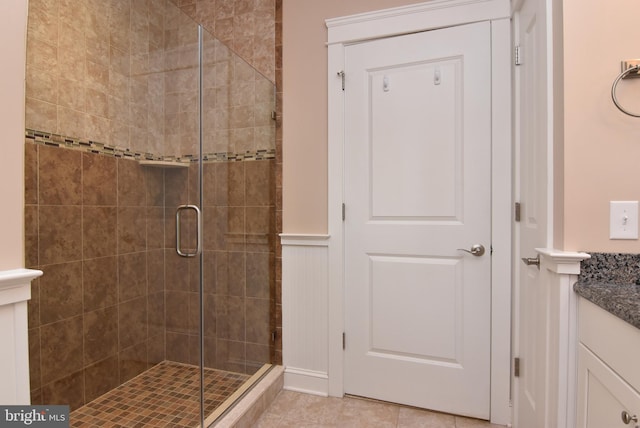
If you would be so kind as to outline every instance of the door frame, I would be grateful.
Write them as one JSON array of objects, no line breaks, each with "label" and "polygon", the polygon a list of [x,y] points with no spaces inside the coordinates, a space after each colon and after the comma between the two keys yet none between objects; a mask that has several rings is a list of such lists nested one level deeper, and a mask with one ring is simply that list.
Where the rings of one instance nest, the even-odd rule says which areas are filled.
[{"label": "door frame", "polygon": [[[492,79],[491,100],[492,166],[492,204],[491,235],[493,252],[491,263],[491,422],[499,424],[511,424],[510,382],[511,376],[511,324],[512,205],[512,180],[511,48],[510,0],[433,0],[424,3],[327,20],[328,38],[328,239],[328,383],[329,395],[340,397],[344,395],[344,360],[343,343],[345,300],[344,291],[344,225],[342,220],[344,197],[344,93],[342,89],[345,46],[355,42],[483,21],[491,21]],[[345,76],[346,86],[350,77]]]}]

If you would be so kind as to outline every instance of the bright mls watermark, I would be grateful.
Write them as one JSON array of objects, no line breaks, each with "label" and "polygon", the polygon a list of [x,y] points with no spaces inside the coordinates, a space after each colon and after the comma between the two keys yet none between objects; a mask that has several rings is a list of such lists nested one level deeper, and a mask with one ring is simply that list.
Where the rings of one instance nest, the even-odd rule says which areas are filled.
[{"label": "bright mls watermark", "polygon": [[4,406],[0,405],[0,428],[25,427],[60,428],[69,428],[69,406],[65,405],[33,406]]}]

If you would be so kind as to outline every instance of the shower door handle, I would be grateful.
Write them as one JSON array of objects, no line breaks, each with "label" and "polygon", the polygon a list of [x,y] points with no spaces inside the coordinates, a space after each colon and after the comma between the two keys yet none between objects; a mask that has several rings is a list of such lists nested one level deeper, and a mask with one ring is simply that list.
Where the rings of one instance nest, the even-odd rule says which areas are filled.
[{"label": "shower door handle", "polygon": [[[177,207],[175,219],[176,221],[176,251],[179,256],[184,257],[195,257],[202,253],[202,219],[201,210],[195,205],[181,205]],[[193,210],[196,214],[196,251],[192,253],[190,252],[183,252],[181,246],[181,213],[187,210]]]}]

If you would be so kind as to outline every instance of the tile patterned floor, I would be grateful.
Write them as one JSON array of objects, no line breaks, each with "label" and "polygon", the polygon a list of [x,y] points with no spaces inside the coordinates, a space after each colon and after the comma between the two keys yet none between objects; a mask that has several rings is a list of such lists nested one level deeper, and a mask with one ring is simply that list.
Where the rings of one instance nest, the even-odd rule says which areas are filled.
[{"label": "tile patterned floor", "polygon": [[276,398],[272,405],[268,408],[259,420],[255,428],[334,428],[338,427],[359,428],[473,428],[497,428],[501,426],[478,420],[446,414],[357,398],[347,397],[342,399],[329,397],[327,398],[287,391],[282,391]]},{"label": "tile patterned floor", "polygon": [[[126,383],[71,413],[70,420],[70,427],[99,427],[103,428],[146,427],[193,427],[198,424],[199,412],[199,367],[164,361]],[[205,415],[209,414],[230,396],[242,384],[248,379],[248,375],[209,369],[205,369]]]}]

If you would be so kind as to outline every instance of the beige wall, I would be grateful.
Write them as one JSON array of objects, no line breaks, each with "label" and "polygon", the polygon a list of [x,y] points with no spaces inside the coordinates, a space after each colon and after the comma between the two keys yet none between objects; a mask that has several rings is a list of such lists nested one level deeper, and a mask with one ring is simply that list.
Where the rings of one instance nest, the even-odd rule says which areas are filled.
[{"label": "beige wall", "polygon": [[422,2],[414,0],[326,0],[322,1],[308,0],[284,0],[283,5],[283,157],[283,232],[288,233],[327,233],[327,52],[325,44],[327,39],[326,19]]},{"label": "beige wall", "polygon": [[[640,119],[625,116],[616,109],[610,98],[611,84],[619,72],[619,60],[639,57],[635,20],[640,14],[640,4],[635,0],[612,2],[565,0],[562,20],[564,25],[564,81],[560,80],[558,88],[564,83],[564,122],[556,123],[556,133],[565,138],[558,138],[556,174],[555,245],[563,249],[606,252],[640,252],[640,241],[609,240],[609,200],[640,200]],[[284,1],[283,12],[283,115],[284,119],[283,144],[284,169],[283,174],[283,229],[285,233],[327,233],[327,63],[325,19],[419,2],[407,0],[348,1],[332,0],[318,2],[310,1]],[[640,81],[621,83],[619,94],[622,102],[640,114]]]},{"label": "beige wall", "polygon": [[26,38],[27,0],[2,0],[0,4],[0,15],[3,19],[0,28],[0,40],[9,41],[0,44],[0,56],[3,60],[3,65],[0,69],[0,92],[2,99],[0,106],[0,127],[3,131],[0,141],[2,148],[2,156],[0,156],[0,194],[2,210],[0,216],[0,270],[20,268],[24,266],[23,212],[24,206],[24,165],[24,115],[25,91],[24,87],[26,54],[25,50]]},{"label": "beige wall", "polygon": [[[640,57],[637,29],[637,19],[640,14],[640,3],[636,0],[621,0],[613,2],[564,0],[564,67],[565,139],[564,167],[565,181],[564,249],[600,252],[640,252],[640,240],[609,240],[609,201],[622,200],[640,200],[640,119],[627,116],[617,110],[611,100],[610,93],[612,82],[618,74],[621,60]],[[620,98],[628,108],[640,114],[640,81],[627,81],[620,84]]]}]

